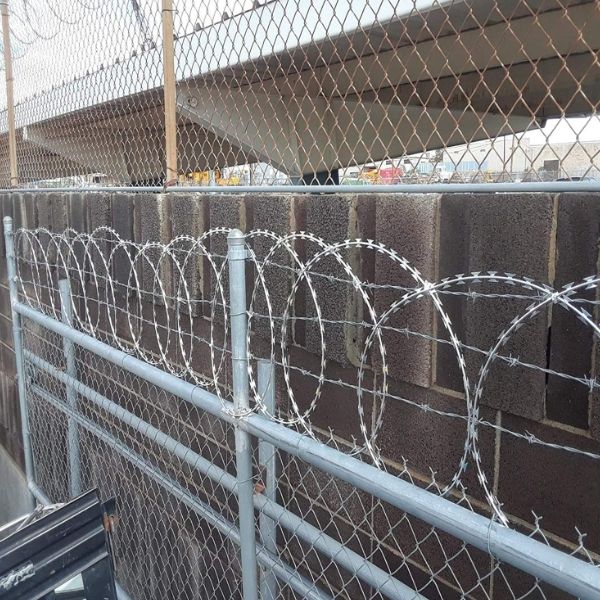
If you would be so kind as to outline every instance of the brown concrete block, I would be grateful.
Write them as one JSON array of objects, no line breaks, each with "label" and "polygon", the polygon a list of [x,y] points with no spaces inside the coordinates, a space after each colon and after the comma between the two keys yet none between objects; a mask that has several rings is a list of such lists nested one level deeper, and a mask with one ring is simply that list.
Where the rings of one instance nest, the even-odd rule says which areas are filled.
[{"label": "brown concrete block", "polygon": [[[345,366],[358,363],[362,350],[362,342],[365,332],[361,326],[347,324],[363,322],[364,310],[363,301],[355,290],[343,266],[332,256],[325,256],[311,267],[311,278],[323,321],[325,349],[325,356]],[[375,229],[373,196],[359,195],[313,195],[305,198],[306,216],[306,230],[330,244],[358,238],[374,238]],[[306,327],[305,336],[305,346],[311,353],[322,354],[322,341],[315,304],[308,286],[304,285]],[[357,247],[339,251],[341,257],[361,281],[373,275],[372,256]],[[310,261],[321,249],[318,244],[307,240],[304,251],[305,261]],[[349,323],[338,323],[345,320]]]},{"label": "brown concrete block", "polygon": [[[465,544],[460,540],[384,502],[377,502],[373,512],[373,526],[376,541],[372,559],[374,563],[388,571],[396,578],[430,599],[443,600],[470,598],[485,600],[490,599],[490,583],[488,575],[490,570],[490,558],[487,553]],[[407,562],[406,557],[412,558]]]},{"label": "brown concrete block", "polygon": [[[573,596],[537,579],[521,570],[503,562],[493,575],[494,583],[493,599],[534,597],[536,595],[547,600],[571,600]],[[568,554],[573,554],[573,548],[552,539],[551,546]],[[516,524],[510,524],[515,530],[530,536],[532,531]],[[539,535],[534,538],[542,541]],[[581,555],[577,558],[587,559]]]},{"label": "brown concrete block", "polygon": [[[392,382],[389,391],[390,395],[397,396],[386,400],[382,426],[377,443],[383,457],[402,465],[405,461],[411,471],[421,474],[425,481],[429,479],[433,470],[436,474],[436,481],[443,487],[449,484],[458,469],[467,435],[467,425],[466,420],[424,410],[419,406],[427,406],[451,415],[467,415],[465,401],[432,389],[427,389],[402,382]],[[489,483],[494,481],[495,433],[492,429],[480,427],[478,443],[482,467]],[[485,494],[477,478],[477,471],[469,455],[467,469],[460,480],[469,495],[477,499],[485,499]],[[482,406],[480,418],[494,422],[495,412]],[[403,402],[397,398],[405,398],[410,402]]]},{"label": "brown concrete block", "polygon": [[[554,201],[553,197],[543,194],[443,195],[441,207],[440,263],[439,278],[451,277],[457,273],[496,271],[513,273],[543,283],[549,282]],[[509,298],[478,298],[474,301],[464,295],[448,301],[447,294],[441,294],[444,305],[448,305],[453,327],[462,342],[475,347],[485,352],[464,351],[471,385],[475,383],[486,352],[496,343],[498,337],[509,325],[513,318],[520,316],[527,308],[529,301]],[[538,420],[544,416],[545,374],[538,370],[517,366],[496,360],[493,364],[484,389],[482,404]],[[540,367],[546,366],[547,330],[547,313],[543,312],[516,332],[502,349],[503,354]],[[440,383],[462,391],[452,349],[441,349],[441,343],[438,347],[437,377]],[[528,294],[527,290],[517,286],[486,282],[452,288],[452,291],[468,291],[503,294]],[[438,329],[442,338],[443,326],[438,319]],[[465,240],[454,246],[453,240]]]},{"label": "brown concrete block", "polygon": [[[558,210],[556,244],[555,288],[559,289],[566,284],[579,281],[598,272],[598,233],[600,226],[600,207],[598,194],[560,194],[558,201]],[[594,345],[592,329],[579,320],[575,314],[558,305],[552,307],[549,368],[558,372],[579,377],[591,376]],[[547,386],[546,405],[546,415],[549,419],[584,429],[588,429],[589,397],[589,386],[553,375],[549,375]],[[577,294],[577,299],[596,300],[598,289],[583,290]],[[580,304],[576,306],[593,313],[593,304]]]},{"label": "brown concrete block", "polygon": [[[543,529],[572,543],[578,543],[575,528],[586,535],[586,547],[590,552],[600,551],[600,521],[597,517],[597,507],[600,500],[600,479],[598,475],[598,461],[580,454],[535,444],[508,434],[502,434],[500,452],[498,497],[506,512],[531,523],[533,512],[542,518],[541,525]],[[596,454],[600,454],[600,443],[559,428],[533,422],[505,414],[501,424],[509,430],[523,433],[528,432],[547,442],[571,447]]]},{"label": "brown concrete block", "polygon": [[[416,268],[426,280],[434,281],[436,268],[435,261],[439,196],[435,194],[395,194],[379,196],[376,201],[377,241],[396,251],[400,257],[406,258],[412,267]],[[386,349],[389,373],[394,378],[427,387],[431,384],[432,353],[433,343],[421,337],[390,331],[383,331],[383,338]],[[386,326],[431,336],[434,332],[433,305],[429,299],[418,299],[399,310],[387,320]],[[376,259],[376,274],[375,281],[378,285],[397,286],[404,288],[416,288],[418,284],[411,275],[398,264],[379,252]],[[405,294],[405,290],[388,288],[382,289],[376,288],[375,293],[375,309],[379,317]],[[377,347],[373,347],[373,361],[377,367],[381,367],[381,355]]]},{"label": "brown concrete block", "polygon": [[[350,442],[355,439],[359,445],[365,440],[360,428],[357,393],[353,388],[357,383],[357,375],[355,366],[344,367],[333,361],[329,361],[323,374],[326,380],[322,386],[320,395],[315,408],[306,418],[311,425],[325,431],[331,430],[335,435]],[[296,403],[301,414],[305,414],[309,409],[317,390],[320,371],[320,357],[296,346],[289,346],[288,351],[288,359],[291,366],[290,373],[290,383]],[[373,398],[369,392],[373,387],[373,376],[371,372],[366,372],[363,383],[364,392],[363,399],[364,420],[370,432],[372,414]],[[276,392],[277,405],[291,413],[292,409],[287,388],[283,380],[283,369],[277,365],[276,374],[278,381]]]},{"label": "brown concrete block", "polygon": [[[300,461],[290,460],[284,467],[287,482],[280,488],[287,508],[361,556],[369,556],[373,538],[371,519],[373,508],[373,497],[317,469],[311,467]],[[369,597],[369,586],[338,565],[333,564],[310,546],[286,531],[283,535],[285,548],[289,551],[292,564],[304,563],[312,573],[312,577],[324,576],[324,580],[334,589],[344,589],[345,597],[353,599]]]}]

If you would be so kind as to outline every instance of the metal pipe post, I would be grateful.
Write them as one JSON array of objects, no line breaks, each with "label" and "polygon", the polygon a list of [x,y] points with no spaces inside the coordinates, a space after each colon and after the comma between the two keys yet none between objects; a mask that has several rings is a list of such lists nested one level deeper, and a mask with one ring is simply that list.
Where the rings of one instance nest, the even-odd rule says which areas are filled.
[{"label": "metal pipe post", "polygon": [[176,101],[176,85],[175,70],[174,47],[173,0],[162,0],[162,18],[163,52],[164,100],[165,128],[165,151],[166,155],[165,176],[165,185],[171,185],[177,183],[178,174],[177,157],[177,124]]},{"label": "metal pipe post", "polygon": [[[247,327],[245,269],[245,262],[247,257],[244,234],[238,230],[232,230],[228,236],[229,287],[230,299],[233,400],[235,410],[242,413],[249,408],[249,387],[247,345]],[[244,600],[258,600],[258,591],[256,549],[256,533],[254,511],[252,468],[252,451],[250,434],[239,427],[240,415],[235,424],[236,465],[238,486],[239,521],[243,590]]]},{"label": "metal pipe post", "polygon": [[15,188],[18,184],[18,177],[15,118],[14,97],[14,81],[12,63],[8,0],[0,0],[2,18],[3,40],[5,75],[7,110],[8,140],[10,176],[10,186]]},{"label": "metal pipe post", "polygon": [[[79,437],[77,423],[72,419],[68,418],[67,441],[69,457],[70,489],[71,496],[75,497],[80,494],[82,490],[81,483]],[[60,279],[59,284],[59,291],[61,303],[61,319],[63,323],[72,326],[73,313],[71,299],[71,289],[69,279]],[[63,349],[65,357],[66,374],[77,380],[77,373],[75,347],[72,341],[63,337]],[[67,404],[76,412],[77,408],[77,392],[72,385],[66,384],[66,391]]]},{"label": "metal pipe post", "polygon": [[[263,495],[271,501],[276,502],[276,488],[277,484],[276,463],[276,451],[275,446],[259,438],[259,462],[265,487]],[[275,410],[275,370],[272,361],[260,359],[257,366],[258,392],[268,413],[273,416]],[[259,517],[259,524],[260,536],[263,546],[273,554],[277,554],[276,533],[276,522],[261,511]],[[277,596],[277,580],[272,572],[261,568],[260,586],[261,600],[274,600]]]},{"label": "metal pipe post", "polygon": [[[21,316],[15,309],[18,299],[16,268],[16,260],[14,248],[13,222],[11,217],[6,216],[3,222],[4,228],[7,268],[7,275],[11,306],[11,311],[16,370],[23,445],[26,477],[29,487],[34,486],[35,482],[27,400],[25,384],[25,375],[22,336]],[[32,495],[32,507],[36,504]]]}]

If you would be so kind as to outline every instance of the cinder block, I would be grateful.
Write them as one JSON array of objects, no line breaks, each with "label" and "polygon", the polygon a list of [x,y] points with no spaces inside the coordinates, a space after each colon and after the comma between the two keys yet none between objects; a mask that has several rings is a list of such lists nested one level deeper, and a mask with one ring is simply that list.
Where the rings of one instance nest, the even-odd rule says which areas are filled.
[{"label": "cinder block", "polygon": [[[277,244],[276,240],[266,235],[254,237],[251,243],[258,263],[263,265],[262,271],[268,293],[273,317],[279,318],[284,314],[295,276],[292,270],[299,268],[291,253],[282,245],[271,253]],[[264,230],[283,236],[304,229],[303,196],[263,194],[253,196],[253,221],[255,230]],[[259,315],[268,315],[266,296],[256,273],[250,287],[250,292],[254,291],[253,311]],[[269,320],[256,315],[251,322],[252,330],[258,335],[268,340],[270,336]],[[280,343],[281,321],[276,319],[274,323],[276,343]],[[291,341],[294,331],[294,320],[289,320],[287,324],[287,341]],[[292,250],[299,251],[301,243],[289,242]],[[295,313],[295,302],[288,316],[293,317]],[[268,258],[268,263],[263,262]]]},{"label": "cinder block", "polygon": [[[325,356],[343,365],[358,364],[362,349],[362,341],[365,334],[362,326],[353,324],[362,322],[364,315],[364,304],[341,263],[332,256],[327,256],[312,265],[310,277],[321,312],[324,330]],[[348,195],[312,195],[305,198],[306,216],[306,230],[330,244],[358,238],[373,238],[375,232],[374,207],[374,196],[364,196]],[[302,285],[297,293],[304,291],[305,311],[306,322],[305,345],[309,351],[319,355],[322,351],[322,342],[315,304],[307,285]],[[360,281],[368,278],[365,260],[367,253],[355,247],[339,251],[342,259],[351,269]],[[310,261],[322,248],[313,242],[306,242],[304,256],[306,262]]]},{"label": "cinder block", "polygon": [[[436,245],[439,199],[437,194],[391,194],[378,196],[376,203],[376,240],[395,251],[402,258],[406,258],[411,266],[417,269],[425,280],[434,281],[436,276]],[[420,336],[385,330],[382,335],[387,353],[388,372],[394,378],[427,387],[431,384],[433,342]],[[391,287],[375,289],[375,309],[379,318],[397,301],[401,299],[408,289],[412,289],[420,285],[405,269],[385,255],[378,253],[376,257],[376,284]],[[431,336],[434,334],[434,309],[431,301],[427,298],[415,300],[389,317],[385,325],[393,328]],[[375,341],[372,351],[373,360],[376,366],[381,367],[381,354]]]},{"label": "cinder block", "polygon": [[76,193],[70,193],[67,198],[68,212],[68,226],[79,233],[87,231],[87,221],[86,198],[90,195],[74,192]]},{"label": "cinder block", "polygon": [[[135,194],[116,194],[112,196],[111,208],[112,210],[111,221],[112,227],[120,238],[125,241],[133,241],[134,237],[134,214]],[[131,248],[128,247],[115,251],[114,258],[112,265],[113,271],[113,277],[116,283],[115,290],[118,293],[123,293],[129,281],[132,276],[130,259],[131,255]]]},{"label": "cinder block", "polygon": [[[68,226],[66,202],[64,196],[58,193],[50,193],[48,194],[36,194],[35,197],[37,209],[38,221],[38,227],[46,229],[54,233],[62,233]],[[54,267],[56,266],[57,254],[54,244],[49,245],[50,237],[46,234],[40,234],[39,238],[41,246],[46,250],[48,262]],[[43,260],[41,251],[39,251],[38,260]]]},{"label": "cinder block", "polygon": [[36,205],[38,221],[38,226],[43,228],[50,229],[52,220],[52,207],[51,202],[52,194],[41,193],[34,195]]},{"label": "cinder block", "polygon": [[112,197],[111,208],[112,212],[111,221],[112,227],[123,240],[134,240],[134,209],[136,194],[114,194]]},{"label": "cinder block", "polygon": [[[135,196],[134,213],[134,241],[140,244],[144,244],[148,242],[155,242],[168,243],[168,231],[164,214],[165,206],[163,195],[140,194]],[[160,299],[160,289],[158,285],[156,270],[160,270],[160,276],[167,294],[171,292],[169,284],[170,278],[170,267],[167,260],[160,261],[163,252],[158,248],[147,250],[144,254],[144,258],[139,257],[139,273],[143,293],[154,297],[157,303]]]},{"label": "cinder block", "polygon": [[16,191],[13,195],[13,207],[14,229],[23,228],[34,229],[36,226],[35,195],[31,193],[17,193]]},{"label": "cinder block", "polygon": [[49,198],[51,213],[51,230],[56,233],[62,233],[68,226],[68,214],[67,197],[65,194],[57,193],[51,193],[48,198]]},{"label": "cinder block", "polygon": [[[336,361],[328,361],[324,374],[326,380],[322,385],[320,397],[317,401],[316,406],[305,418],[314,427],[324,431],[332,431],[337,437],[351,442],[356,439],[359,444],[364,440],[360,425],[357,390],[353,388],[357,383],[356,366],[341,367]],[[290,345],[287,350],[290,369],[290,384],[300,414],[305,414],[310,408],[317,390],[320,371],[320,357],[302,348]],[[372,420],[373,395],[368,391],[373,389],[373,374],[367,370],[362,384],[364,391],[362,399],[364,422],[369,430]],[[282,410],[292,414],[292,408],[289,398],[289,394],[283,378],[283,369],[277,366],[276,371],[276,403]]]},{"label": "cinder block", "polygon": [[0,313],[0,340],[5,344],[11,348],[13,348],[12,326],[12,322],[11,318],[4,315]]},{"label": "cinder block", "polygon": [[[173,245],[174,256],[179,268],[173,267],[173,290],[186,304],[183,308],[184,312],[191,311],[193,315],[210,314],[210,308],[203,307],[202,300],[207,300],[210,292],[210,266],[205,253],[192,241],[184,239]],[[178,193],[164,195],[168,233],[171,240],[180,236],[186,236],[195,239],[199,238],[209,227],[208,222],[208,201],[206,197],[200,194],[186,195]],[[184,286],[180,283],[181,271],[184,277],[191,303],[188,307]],[[208,243],[203,245],[208,251]]]},{"label": "cinder block", "polygon": [[[598,194],[587,194],[574,193],[559,195],[556,240],[555,288],[559,289],[566,284],[579,281],[598,272],[598,233],[600,229],[600,198]],[[552,308],[549,367],[555,371],[581,377],[592,375],[592,362],[594,345],[592,329],[580,321],[575,314],[555,304]],[[589,387],[565,378],[549,374],[546,397],[546,416],[550,419],[584,429],[588,429],[589,398],[590,392]],[[598,295],[598,289],[580,291],[576,298],[594,301]],[[593,314],[593,304],[578,304]]]},{"label": "cinder block", "polygon": [[[211,229],[220,228],[239,229],[243,232],[250,231],[253,226],[251,200],[248,196],[241,194],[210,194],[209,220]],[[227,233],[221,233],[210,236],[209,248],[217,269],[221,269],[227,254]],[[229,281],[227,267],[222,271],[221,283],[227,298]],[[215,274],[211,274],[211,298],[216,294],[219,299],[221,294],[217,289]],[[250,268],[247,268],[247,281],[251,280]]]},{"label": "cinder block", "polygon": [[10,296],[8,287],[4,284],[0,284],[0,313],[8,318],[11,318],[12,311],[11,310]]},{"label": "cinder block", "polygon": [[[541,525],[543,529],[572,543],[577,544],[577,529],[586,535],[585,544],[589,552],[600,552],[600,521],[597,517],[597,507],[600,501],[600,479],[598,475],[598,461],[585,455],[535,444],[509,434],[501,434],[500,451],[498,497],[506,512],[531,523],[533,512],[542,518]],[[502,426],[511,431],[531,434],[549,443],[567,446],[596,454],[600,454],[600,443],[581,435],[577,435],[560,428],[533,422],[505,414],[502,420]]]},{"label": "cinder block", "polygon": [[95,278],[90,274],[89,279],[92,284],[97,283],[99,287],[104,288],[107,282],[107,265],[111,249],[111,243],[109,242],[110,234],[105,230],[99,229],[105,227],[110,227],[111,223],[111,198],[108,193],[85,193],[86,216],[90,234],[93,234],[94,244],[89,245],[89,252],[88,261],[90,259],[94,268]]},{"label": "cinder block", "polygon": [[[13,192],[5,192],[0,194],[0,218],[3,224],[4,217],[8,216],[12,218],[13,216]],[[6,255],[4,237],[4,229],[2,224],[2,239],[0,242],[0,259],[4,259]],[[16,224],[13,223],[13,231],[14,229]]]},{"label": "cinder block", "polygon": [[[386,399],[382,428],[377,443],[384,457],[402,465],[405,460],[412,473],[421,473],[425,480],[429,480],[432,471],[436,473],[436,480],[442,487],[450,483],[458,469],[467,436],[467,424],[465,419],[452,417],[425,410],[420,406],[426,406],[443,413],[463,416],[467,414],[464,400],[435,390],[402,382],[391,382],[389,390],[391,397]],[[494,429],[479,427],[478,445],[483,470],[489,482],[494,480],[495,441]],[[477,479],[477,472],[469,456],[467,469],[460,480],[470,496],[477,499],[484,499],[485,495]],[[486,421],[495,420],[495,411],[482,406],[480,417]],[[397,399],[405,397],[409,402]]]},{"label": "cinder block", "polygon": [[2,366],[1,368],[2,372],[13,378],[16,376],[16,362],[15,353],[13,349],[6,343],[5,344],[3,340],[0,344],[0,359],[2,362]]},{"label": "cinder block", "polygon": [[[545,194],[443,195],[441,202],[441,221],[439,278],[451,277],[458,273],[495,271],[513,273],[545,284],[549,281],[554,198]],[[462,342],[477,348],[484,352],[464,350],[471,386],[476,381],[486,353],[514,318],[524,313],[530,301],[511,298],[478,298],[474,301],[466,296],[449,300],[443,292],[440,299],[449,306],[454,329]],[[541,371],[495,360],[485,383],[482,404],[538,420],[544,416],[545,374]],[[547,315],[545,311],[514,334],[502,349],[502,354],[541,367],[546,366],[547,332]],[[462,392],[458,381],[456,361],[452,353],[438,344],[437,373],[441,384],[454,385]],[[496,283],[479,284],[454,288],[450,291],[469,291],[499,294],[529,294],[522,287]],[[447,337],[442,324],[438,318],[438,332]],[[451,376],[444,376],[444,370],[453,371]]]},{"label": "cinder block", "polygon": [[[373,525],[375,541],[371,560],[387,572],[394,573],[394,577],[408,585],[412,589],[417,589],[424,597],[437,600],[458,600],[465,596],[449,583],[457,581],[461,590],[470,590],[469,596],[478,600],[497,598],[490,594],[490,578],[482,577],[490,572],[490,558],[488,553],[465,544],[460,540],[386,503],[382,502],[375,505],[373,513]],[[479,511],[477,505],[473,508],[488,517],[487,511]],[[407,556],[413,557],[410,561],[405,560]]]}]

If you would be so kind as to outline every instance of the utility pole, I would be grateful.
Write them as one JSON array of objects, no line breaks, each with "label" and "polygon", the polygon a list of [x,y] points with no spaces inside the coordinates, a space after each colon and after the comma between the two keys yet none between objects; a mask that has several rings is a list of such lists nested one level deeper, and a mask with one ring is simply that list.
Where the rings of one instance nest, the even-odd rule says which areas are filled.
[{"label": "utility pole", "polygon": [[163,59],[164,79],[165,138],[166,146],[166,157],[165,186],[176,184],[178,179],[177,156],[177,134],[176,111],[176,89],[174,52],[173,0],[162,0]]},{"label": "utility pole", "polygon": [[2,22],[4,62],[5,66],[7,110],[8,136],[10,175],[10,187],[18,187],[17,152],[14,101],[12,58],[10,38],[9,11],[8,0],[0,0]]}]

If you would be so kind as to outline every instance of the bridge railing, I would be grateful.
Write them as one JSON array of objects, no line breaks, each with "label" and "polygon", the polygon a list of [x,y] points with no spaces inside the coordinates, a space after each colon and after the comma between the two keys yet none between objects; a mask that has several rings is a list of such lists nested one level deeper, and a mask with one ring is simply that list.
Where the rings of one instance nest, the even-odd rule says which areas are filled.
[{"label": "bridge railing", "polygon": [[416,185],[463,186],[507,185],[516,188],[538,183],[547,189],[565,182],[597,190],[600,176],[600,134],[598,80],[600,76],[600,7],[589,1],[482,0],[477,2],[437,0],[146,0],[76,1],[59,5],[48,0],[4,2],[6,84],[0,104],[8,109],[0,115],[0,186],[44,187],[145,186],[255,187],[337,185],[365,190],[377,186],[403,188]]}]

